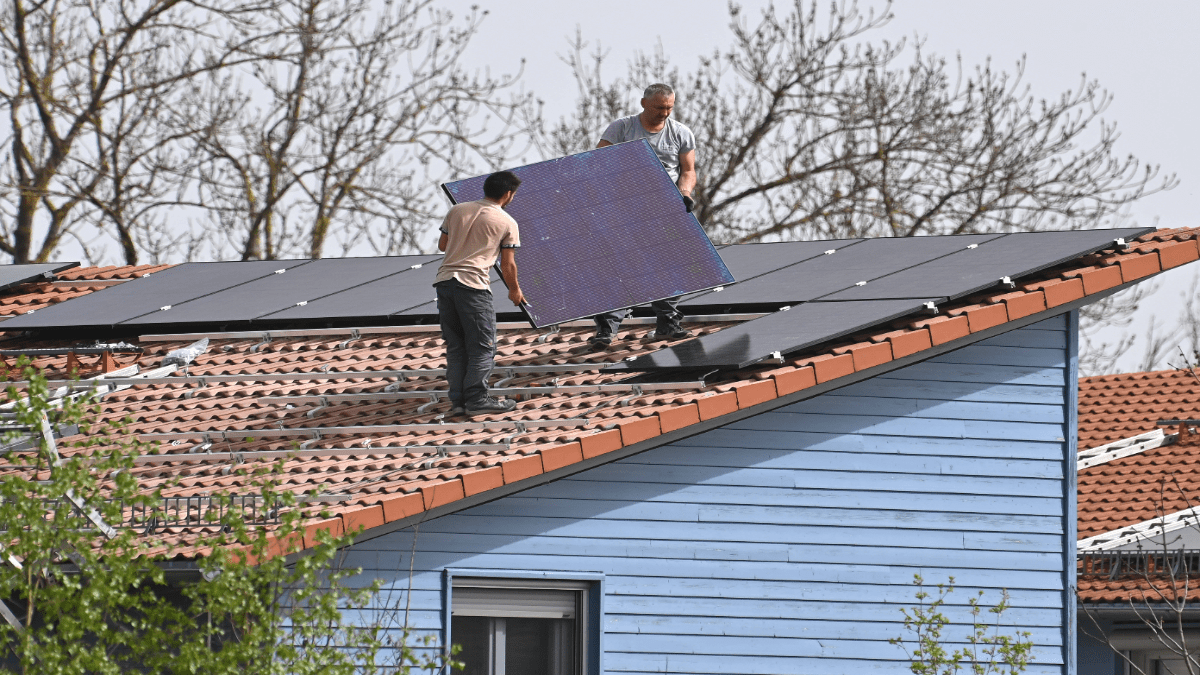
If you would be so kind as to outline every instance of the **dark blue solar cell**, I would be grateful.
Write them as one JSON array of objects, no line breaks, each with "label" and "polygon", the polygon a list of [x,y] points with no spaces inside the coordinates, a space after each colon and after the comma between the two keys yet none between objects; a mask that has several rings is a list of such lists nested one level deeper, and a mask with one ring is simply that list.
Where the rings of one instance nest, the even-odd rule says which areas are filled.
[{"label": "dark blue solar cell", "polygon": [[[678,191],[647,142],[624,143],[514,169],[523,182],[513,202],[505,209],[519,223],[522,245],[516,254],[521,284],[530,305],[525,309],[535,326],[545,326],[733,283],[733,278],[695,217],[685,211]],[[443,188],[456,204],[482,198],[483,176],[445,184]]]}]

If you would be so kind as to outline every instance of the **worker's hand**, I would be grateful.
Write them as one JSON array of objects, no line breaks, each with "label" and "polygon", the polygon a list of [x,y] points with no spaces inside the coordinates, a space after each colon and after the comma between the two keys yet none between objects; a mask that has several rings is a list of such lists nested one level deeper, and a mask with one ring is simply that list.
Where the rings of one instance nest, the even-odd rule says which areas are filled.
[{"label": "worker's hand", "polygon": [[520,288],[518,287],[509,290],[508,296],[515,306],[519,306],[525,302],[524,296]]},{"label": "worker's hand", "polygon": [[695,201],[691,197],[687,195],[682,195],[682,199],[685,206],[685,210],[690,213],[694,211]]}]

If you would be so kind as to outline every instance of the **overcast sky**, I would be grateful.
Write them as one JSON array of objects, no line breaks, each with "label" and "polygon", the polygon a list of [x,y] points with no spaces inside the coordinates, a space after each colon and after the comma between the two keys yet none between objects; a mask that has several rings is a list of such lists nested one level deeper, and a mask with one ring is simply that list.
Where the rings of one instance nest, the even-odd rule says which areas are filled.
[{"label": "overcast sky", "polygon": [[[1027,59],[1026,79],[1037,96],[1052,97],[1079,86],[1082,74],[1097,80],[1116,97],[1104,118],[1118,123],[1120,153],[1133,155],[1180,177],[1177,189],[1143,199],[1131,210],[1137,224],[1173,227],[1200,225],[1195,202],[1200,176],[1200,144],[1192,124],[1200,100],[1195,73],[1200,72],[1200,49],[1195,40],[1200,27],[1200,2],[1185,0],[1138,2],[1107,0],[1012,0],[986,3],[957,0],[901,0],[892,9],[895,19],[877,35],[893,39],[917,35],[925,40],[925,50],[950,57],[960,54],[968,68],[991,57],[996,66],[1011,71],[1023,54]],[[664,1],[622,0],[582,3],[553,0],[486,1],[444,0],[438,5],[465,14],[474,3],[489,13],[471,49],[469,66],[490,67],[496,72],[514,72],[525,58],[525,86],[546,101],[546,114],[553,119],[569,110],[576,92],[567,67],[558,60],[578,26],[587,40],[598,41],[608,50],[614,73],[620,73],[637,50],[651,50],[659,40],[673,63],[690,70],[700,55],[729,44],[727,4],[721,0]],[[1138,319],[1143,325],[1154,317],[1173,324],[1174,306],[1191,284],[1192,269],[1162,276],[1162,287]],[[1141,352],[1136,348],[1119,364],[1124,370],[1137,369]],[[749,12],[759,12],[767,2],[750,0],[741,5]],[[882,8],[882,2],[859,6]]]}]

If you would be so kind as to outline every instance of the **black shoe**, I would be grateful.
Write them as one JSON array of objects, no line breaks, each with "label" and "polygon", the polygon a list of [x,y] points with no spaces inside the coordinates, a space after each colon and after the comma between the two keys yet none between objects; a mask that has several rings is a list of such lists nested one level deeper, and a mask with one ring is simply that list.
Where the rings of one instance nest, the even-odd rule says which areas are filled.
[{"label": "black shoe", "polygon": [[588,338],[588,343],[593,351],[602,351],[608,349],[612,342],[613,338],[612,334],[597,334]]},{"label": "black shoe", "polygon": [[657,329],[649,333],[645,336],[644,340],[649,342],[684,339],[693,336],[690,332],[677,325],[663,329]]},{"label": "black shoe", "polygon": [[468,404],[465,409],[466,415],[470,416],[510,412],[516,408],[516,401],[506,399],[502,400],[490,397],[487,397],[481,401],[474,403]]}]

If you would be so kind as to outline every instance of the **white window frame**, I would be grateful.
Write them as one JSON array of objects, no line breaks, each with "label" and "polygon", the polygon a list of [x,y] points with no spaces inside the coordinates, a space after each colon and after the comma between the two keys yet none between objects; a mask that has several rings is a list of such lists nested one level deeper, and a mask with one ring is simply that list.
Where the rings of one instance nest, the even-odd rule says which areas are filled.
[{"label": "white window frame", "polygon": [[[600,585],[604,575],[597,573],[572,573],[449,569],[445,571],[445,645],[453,644],[451,629],[454,612],[454,590],[467,588],[476,589],[531,589],[571,591],[576,593],[575,630],[575,656],[579,675],[598,675],[601,671],[601,637],[603,593]],[[499,675],[503,669],[495,670],[495,661],[504,662],[503,645],[492,644],[493,670]],[[501,612],[473,611],[465,616],[494,616],[502,622]],[[550,616],[536,612],[520,612],[525,616]]]}]

